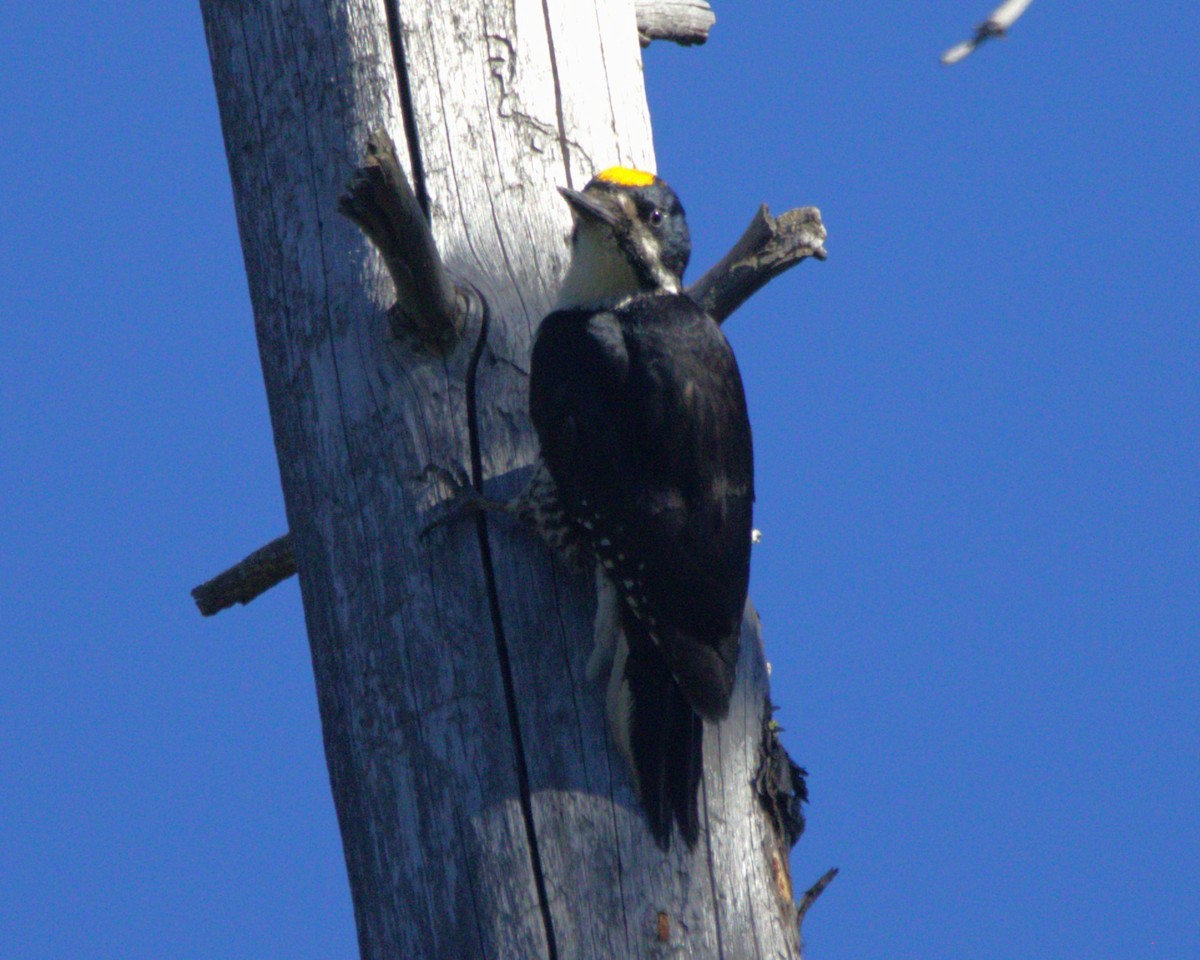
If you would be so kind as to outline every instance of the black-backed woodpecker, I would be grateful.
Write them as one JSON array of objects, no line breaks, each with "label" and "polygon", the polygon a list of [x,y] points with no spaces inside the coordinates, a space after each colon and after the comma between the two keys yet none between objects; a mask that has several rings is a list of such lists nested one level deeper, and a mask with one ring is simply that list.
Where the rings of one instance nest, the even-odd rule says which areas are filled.
[{"label": "black-backed woodpecker", "polygon": [[719,327],[681,288],[691,240],[682,206],[668,184],[651,174],[618,166],[597,174],[582,191],[559,189],[574,211],[572,255],[556,309],[542,321],[533,347],[529,405],[543,460],[521,510],[554,544],[597,561],[597,644],[588,671],[596,676],[612,657],[607,709],[614,739],[630,763],[654,837],[667,850],[674,821],[690,848],[699,836],[698,790],[703,774],[703,721],[719,721],[729,710],[749,577],[754,489],[751,433],[740,374],[732,351]]}]

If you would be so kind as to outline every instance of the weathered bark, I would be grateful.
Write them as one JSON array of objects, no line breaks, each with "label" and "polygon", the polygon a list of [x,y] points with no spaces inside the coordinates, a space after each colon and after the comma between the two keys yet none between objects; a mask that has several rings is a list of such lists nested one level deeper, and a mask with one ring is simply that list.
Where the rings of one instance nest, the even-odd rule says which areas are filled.
[{"label": "weathered bark", "polygon": [[715,16],[706,0],[637,0],[637,22],[640,42],[645,47],[655,40],[669,40],[686,46],[704,44],[715,21]]},{"label": "weathered bark", "polygon": [[[748,613],[731,717],[706,731],[703,841],[694,853],[678,843],[664,856],[650,838],[621,760],[608,744],[601,689],[584,682],[593,604],[588,579],[561,569],[524,529],[485,517],[418,536],[444,492],[439,469],[465,471],[493,497],[518,492],[535,452],[525,403],[529,344],[565,265],[570,217],[554,186],[583,184],[595,169],[615,162],[654,169],[633,5],[624,0],[387,0],[227,0],[202,0],[293,545],[303,596],[328,762],[351,883],[362,955],[367,958],[770,957],[799,955],[785,847],[752,788],[769,701],[757,617]],[[449,272],[480,293],[485,307],[465,316],[462,338],[445,357],[391,332],[392,283],[380,258],[335,205],[372,129],[383,126],[398,144]]]}]

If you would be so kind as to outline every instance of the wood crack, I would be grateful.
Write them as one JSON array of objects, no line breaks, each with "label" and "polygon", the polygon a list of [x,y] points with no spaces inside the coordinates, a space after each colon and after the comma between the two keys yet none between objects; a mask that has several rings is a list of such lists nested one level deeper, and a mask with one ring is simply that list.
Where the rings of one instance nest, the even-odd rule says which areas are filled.
[{"label": "wood crack", "polygon": [[413,188],[419,204],[427,220],[430,221],[430,205],[421,153],[403,38],[403,26],[400,20],[397,0],[388,0],[385,4],[387,21],[401,103],[401,112],[409,155]]},{"label": "wood crack", "polygon": [[543,0],[542,4],[551,71],[553,81],[558,137],[567,186],[573,187],[570,158],[570,151],[564,116],[562,90],[555,48],[550,12],[547,0]]},{"label": "wood crack", "polygon": [[[501,672],[509,724],[513,742],[521,811],[525,827],[536,891],[546,937],[548,960],[559,960],[553,922],[534,818],[528,766],[521,729],[512,665],[502,616],[492,552],[485,515],[481,512],[475,519],[499,665]],[[483,494],[483,471],[477,401],[477,376],[480,359],[486,346],[491,317],[487,302],[475,291],[482,313],[479,336],[472,353],[468,367],[466,399],[470,448],[472,485],[479,493]]]}]

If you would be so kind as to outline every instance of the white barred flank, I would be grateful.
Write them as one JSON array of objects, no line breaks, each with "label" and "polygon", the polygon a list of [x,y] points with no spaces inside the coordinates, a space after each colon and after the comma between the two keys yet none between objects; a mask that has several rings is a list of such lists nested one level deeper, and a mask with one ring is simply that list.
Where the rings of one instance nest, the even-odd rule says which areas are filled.
[{"label": "white barred flank", "polygon": [[532,526],[542,538],[560,557],[573,566],[583,565],[587,553],[586,545],[572,525],[560,502],[556,485],[544,463],[539,459],[527,487],[513,503],[513,511],[520,520]]}]

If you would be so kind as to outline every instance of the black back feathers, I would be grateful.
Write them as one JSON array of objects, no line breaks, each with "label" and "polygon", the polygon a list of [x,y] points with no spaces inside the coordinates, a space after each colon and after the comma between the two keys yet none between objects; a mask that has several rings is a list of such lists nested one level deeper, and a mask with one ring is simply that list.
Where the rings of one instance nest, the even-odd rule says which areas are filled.
[{"label": "black back feathers", "polygon": [[621,598],[629,652],[625,670],[631,696],[631,749],[643,800],[657,840],[668,843],[672,818],[690,845],[698,834],[696,795],[702,772],[702,719],[718,720],[726,714],[732,689],[749,574],[753,488],[752,444],[742,385],[733,354],[718,326],[685,295],[643,295],[609,311],[562,310],[544,319],[533,352],[529,402],[544,461],[556,485],[561,506],[604,567]]}]

